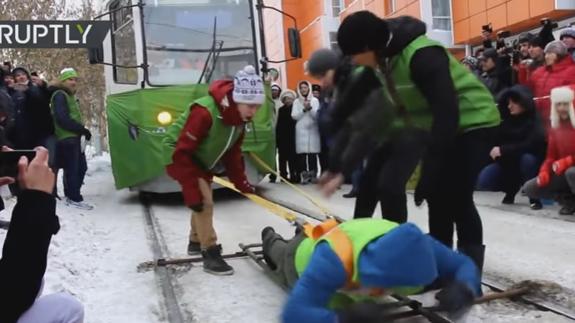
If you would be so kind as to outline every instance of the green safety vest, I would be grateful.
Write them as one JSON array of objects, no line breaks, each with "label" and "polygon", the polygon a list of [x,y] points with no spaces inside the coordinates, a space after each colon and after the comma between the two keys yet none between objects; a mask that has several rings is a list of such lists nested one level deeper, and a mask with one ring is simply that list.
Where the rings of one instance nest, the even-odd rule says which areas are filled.
[{"label": "green safety vest", "polygon": [[217,105],[212,96],[209,95],[198,99],[192,103],[190,108],[185,110],[180,116],[167,130],[163,140],[164,147],[170,150],[167,155],[170,159],[167,164],[171,163],[171,158],[178,139],[194,105],[199,105],[207,109],[211,116],[212,120],[212,125],[207,135],[200,144],[194,154],[193,159],[205,170],[212,170],[225,153],[238,141],[244,130],[244,126],[232,126],[224,124]]},{"label": "green safety vest", "polygon": [[[382,219],[374,219],[368,218],[349,221],[339,224],[335,229],[341,230],[349,239],[352,245],[353,255],[353,272],[347,274],[351,274],[351,283],[355,285],[361,286],[361,282],[359,278],[359,257],[364,248],[372,241],[386,234],[398,226],[397,223]],[[328,232],[316,240],[309,238],[304,239],[297,248],[294,261],[295,262],[296,271],[300,277],[307,267],[317,244],[325,240],[333,250],[336,248],[333,240]],[[386,288],[386,290],[396,294],[407,295],[415,294],[424,288],[421,286],[413,286],[399,287]],[[331,306],[337,306],[332,300]],[[346,293],[345,289],[340,292]]]},{"label": "green safety vest", "polygon": [[52,113],[53,117],[54,128],[55,134],[58,140],[79,136],[79,134],[66,130],[60,127],[54,115],[54,98],[56,94],[61,93],[65,95],[69,112],[71,119],[72,119],[80,124],[83,124],[82,115],[76,97],[67,93],[66,91],[62,90],[57,90],[52,94],[50,102],[50,106]]},{"label": "green safety vest", "polygon": [[[493,97],[489,91],[479,79],[467,70],[446,50],[448,56],[451,75],[458,96],[459,106],[459,131],[464,132],[475,129],[497,126],[500,122],[500,114],[497,108]],[[412,57],[419,49],[437,46],[444,48],[439,42],[430,39],[423,35],[415,39],[397,55],[390,60],[391,74],[399,97],[405,108],[412,126],[430,130],[432,122],[432,116],[429,109],[429,104],[418,88],[411,79],[410,66]],[[394,128],[404,126],[405,120],[397,118],[394,124]]]}]

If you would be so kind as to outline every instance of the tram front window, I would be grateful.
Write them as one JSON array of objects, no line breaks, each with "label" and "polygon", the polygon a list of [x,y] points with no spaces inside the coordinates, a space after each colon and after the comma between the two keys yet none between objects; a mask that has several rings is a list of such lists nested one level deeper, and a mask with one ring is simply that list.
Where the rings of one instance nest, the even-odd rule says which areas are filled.
[{"label": "tram front window", "polygon": [[[247,64],[255,65],[256,61],[253,34],[253,26],[250,17],[251,0],[147,0],[144,15],[146,46],[149,68],[149,82],[153,85],[163,85],[192,84],[197,83],[208,60],[208,71],[212,66],[214,56],[218,56],[211,75],[212,80],[230,76]],[[214,21],[215,29],[216,52],[209,56],[214,42]],[[206,82],[205,75],[201,82]]]}]

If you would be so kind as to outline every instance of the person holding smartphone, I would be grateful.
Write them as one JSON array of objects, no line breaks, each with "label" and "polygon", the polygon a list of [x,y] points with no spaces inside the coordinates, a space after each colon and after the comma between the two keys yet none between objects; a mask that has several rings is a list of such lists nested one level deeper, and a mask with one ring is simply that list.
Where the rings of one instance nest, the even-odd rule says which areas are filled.
[{"label": "person holding smartphone", "polygon": [[[52,191],[56,177],[48,165],[48,151],[42,147],[37,147],[35,156],[31,161],[24,156],[20,157],[17,165],[18,171],[17,177],[21,192],[13,212],[10,224],[3,247],[0,262],[0,277],[4,277],[0,291],[0,322],[11,323],[83,323],[84,312],[82,304],[76,299],[65,293],[60,293],[37,297],[42,294],[43,279],[47,265],[47,255],[52,235],[56,234],[60,227],[58,218],[55,213],[56,204]],[[0,186],[14,183],[16,179],[0,173]],[[19,151],[12,151],[4,146],[0,154],[17,154]]]}]

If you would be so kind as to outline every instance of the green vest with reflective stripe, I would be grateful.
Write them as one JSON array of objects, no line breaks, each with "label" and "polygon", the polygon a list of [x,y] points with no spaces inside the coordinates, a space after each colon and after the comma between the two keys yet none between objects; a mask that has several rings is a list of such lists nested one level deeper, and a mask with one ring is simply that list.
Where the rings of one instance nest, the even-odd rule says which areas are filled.
[{"label": "green vest with reflective stripe", "polygon": [[[361,282],[359,279],[359,257],[364,248],[371,242],[386,234],[398,226],[397,223],[382,219],[375,219],[357,219],[339,224],[338,228],[346,234],[352,243],[353,255],[353,264],[352,283],[358,283],[361,287]],[[308,265],[315,248],[319,242],[326,241],[334,249],[334,244],[330,239],[329,234],[325,234],[324,236],[315,241],[310,238],[304,239],[297,248],[295,256],[295,264],[296,270],[299,276],[304,272]],[[385,289],[392,292],[403,295],[408,295],[416,293],[423,289],[420,285],[411,287],[396,287]],[[380,251],[385,253],[385,250]]]},{"label": "green vest with reflective stripe", "polygon": [[[496,126],[500,124],[500,115],[492,95],[480,80],[463,66],[446,50],[448,56],[451,75],[458,96],[459,106],[459,131],[464,132],[475,129]],[[437,46],[444,47],[438,42],[430,39],[423,35],[415,39],[397,55],[391,58],[391,74],[399,96],[408,113],[413,126],[427,129],[431,129],[432,117],[429,108],[429,104],[423,95],[411,79],[410,63],[413,56],[419,49]],[[398,118],[395,124],[396,128],[404,121]]]},{"label": "green vest with reflective stripe", "polygon": [[165,148],[170,149],[170,153],[165,155],[169,156],[170,161],[178,139],[194,105],[199,105],[207,109],[211,116],[212,124],[207,135],[202,141],[193,155],[193,159],[205,170],[211,170],[228,150],[237,142],[243,132],[244,126],[230,126],[223,123],[223,120],[216,103],[212,96],[205,96],[194,101],[191,105],[190,109],[186,109],[184,113],[169,127],[163,140]]},{"label": "green vest with reflective stripe", "polygon": [[52,112],[53,118],[54,128],[55,134],[58,140],[79,136],[79,134],[66,130],[60,127],[54,115],[54,98],[56,94],[61,93],[65,95],[69,112],[70,118],[74,120],[80,124],[83,124],[82,115],[80,110],[79,105],[74,95],[69,95],[66,91],[62,90],[57,90],[52,94],[50,102],[50,107]]}]

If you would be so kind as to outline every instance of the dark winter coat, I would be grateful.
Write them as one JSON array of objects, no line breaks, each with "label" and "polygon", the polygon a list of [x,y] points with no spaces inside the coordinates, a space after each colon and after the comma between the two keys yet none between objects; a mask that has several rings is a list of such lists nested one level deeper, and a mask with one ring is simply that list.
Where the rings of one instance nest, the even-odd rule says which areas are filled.
[{"label": "dark winter coat", "polygon": [[0,322],[7,323],[15,323],[21,315],[33,305],[40,291],[47,264],[47,255],[52,235],[56,234],[60,228],[58,218],[55,213],[56,202],[53,196],[43,192],[31,190],[25,190],[20,193],[12,215],[10,226],[3,246],[2,257],[0,261],[0,277],[2,277],[2,287],[0,291]]},{"label": "dark winter coat", "polygon": [[23,91],[11,90],[11,94],[15,107],[14,126],[8,137],[16,149],[31,149],[37,146],[45,144],[45,140],[54,133],[53,123],[49,105],[49,100],[44,92],[29,80],[27,90]]},{"label": "dark winter coat", "polygon": [[[528,153],[532,154],[541,160],[545,157],[546,144],[545,131],[534,103],[532,94],[530,90],[524,86],[516,85],[502,93],[499,98],[498,103],[502,118],[502,122],[498,129],[498,132],[495,140],[501,151],[501,156],[500,161],[512,160],[516,160],[523,154]],[[509,113],[508,104],[510,98],[517,100],[526,111],[522,114],[517,116],[513,116]]]},{"label": "dark winter coat", "polygon": [[291,116],[292,110],[292,106],[288,106],[284,105],[278,109],[278,118],[276,128],[276,141],[277,147],[280,153],[292,154],[296,154],[295,147],[295,128],[296,122]]}]

